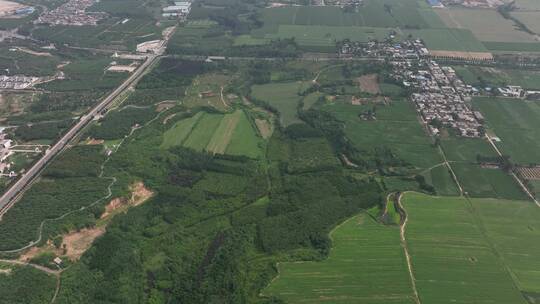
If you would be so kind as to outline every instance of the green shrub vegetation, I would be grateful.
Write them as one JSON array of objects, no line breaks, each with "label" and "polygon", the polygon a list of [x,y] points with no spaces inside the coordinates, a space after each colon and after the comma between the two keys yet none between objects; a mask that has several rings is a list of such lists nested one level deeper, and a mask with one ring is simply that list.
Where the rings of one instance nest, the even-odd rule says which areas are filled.
[{"label": "green shrub vegetation", "polygon": [[[24,267],[18,266],[13,266],[6,264],[0,264],[0,295],[1,293],[0,303],[5,304],[24,304],[28,303],[39,304],[43,304],[50,303],[54,293],[56,282],[55,277],[33,268],[29,266]],[[1,270],[5,270],[9,272],[3,273]]]}]

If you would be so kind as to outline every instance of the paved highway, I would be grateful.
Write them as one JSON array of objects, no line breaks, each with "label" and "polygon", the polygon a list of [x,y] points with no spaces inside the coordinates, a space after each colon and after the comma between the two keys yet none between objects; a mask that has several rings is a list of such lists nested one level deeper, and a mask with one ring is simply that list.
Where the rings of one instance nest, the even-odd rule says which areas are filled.
[{"label": "paved highway", "polygon": [[117,97],[136,81],[143,73],[146,69],[152,65],[159,56],[153,54],[148,56],[147,60],[126,80],[103,100],[86,114],[80,118],[78,122],[54,145],[46,151],[44,155],[15,182],[0,198],[0,216],[6,212],[15,202],[17,197],[39,174],[48,163],[50,161],[65,148],[67,144],[79,134],[93,119],[97,115],[103,110],[107,108],[114,100]]}]

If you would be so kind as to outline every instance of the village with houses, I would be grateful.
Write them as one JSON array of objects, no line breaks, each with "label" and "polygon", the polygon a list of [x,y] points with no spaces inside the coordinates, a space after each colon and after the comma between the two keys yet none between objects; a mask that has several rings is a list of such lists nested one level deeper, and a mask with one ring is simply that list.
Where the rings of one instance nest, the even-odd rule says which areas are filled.
[{"label": "village with houses", "polygon": [[411,100],[432,135],[438,136],[444,127],[454,130],[458,136],[474,138],[483,137],[485,132],[483,115],[478,111],[473,110],[470,105],[473,96],[481,95],[496,96],[519,99],[530,99],[540,97],[540,91],[526,90],[519,86],[511,85],[493,88],[489,87],[479,88],[464,83],[458,76],[452,67],[439,65],[432,57],[428,49],[421,40],[410,40],[399,43],[392,42],[394,34],[390,32],[386,42],[372,41],[366,44],[346,40],[340,43],[338,49],[340,58],[367,57],[388,59],[392,69],[392,78],[401,85],[412,90]]}]

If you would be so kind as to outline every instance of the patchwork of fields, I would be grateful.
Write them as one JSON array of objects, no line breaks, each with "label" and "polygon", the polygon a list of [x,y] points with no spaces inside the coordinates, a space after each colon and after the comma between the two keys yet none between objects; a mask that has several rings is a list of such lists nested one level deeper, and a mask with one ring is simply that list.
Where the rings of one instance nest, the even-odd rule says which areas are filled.
[{"label": "patchwork of fields", "polygon": [[207,151],[212,153],[236,155],[242,155],[254,158],[262,157],[263,153],[262,147],[263,141],[247,117],[247,114],[240,110],[236,110],[235,112],[227,114],[212,114],[204,112],[199,112],[192,117],[180,120],[164,133],[161,148],[168,148],[174,146],[183,146],[191,148],[198,151]]}]

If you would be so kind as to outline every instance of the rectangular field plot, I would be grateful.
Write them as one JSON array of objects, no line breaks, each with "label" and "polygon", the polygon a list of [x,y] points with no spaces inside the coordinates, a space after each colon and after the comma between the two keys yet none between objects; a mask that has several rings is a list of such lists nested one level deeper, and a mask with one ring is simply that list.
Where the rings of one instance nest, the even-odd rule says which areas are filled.
[{"label": "rectangular field plot", "polygon": [[477,156],[480,155],[486,157],[493,157],[497,156],[497,155],[493,147],[484,139],[470,138],[465,138],[449,137],[441,140],[441,145],[443,149],[447,159],[452,162],[477,162]]},{"label": "rectangular field plot", "polygon": [[418,120],[414,109],[409,102],[396,101],[386,106],[381,106],[376,108],[377,121],[368,121],[362,120],[359,116],[362,112],[373,107],[372,105],[361,106],[342,103],[336,103],[325,105],[323,109],[345,123],[345,132],[347,136],[358,149],[373,152],[376,148],[387,147],[400,158],[414,166],[420,168],[428,168],[443,161],[436,148],[434,148],[429,137],[423,129]]},{"label": "rectangular field plot", "polygon": [[185,141],[184,146],[197,150],[201,151],[205,149],[212,138],[213,134],[217,129],[224,115],[218,114],[211,114],[205,113],[205,115],[197,122],[196,126]]},{"label": "rectangular field plot", "polygon": [[258,158],[262,157],[264,153],[263,148],[264,140],[257,133],[254,127],[246,115],[243,111],[238,111],[240,112],[236,126],[232,133],[225,150],[226,154],[235,155],[242,155],[254,158]]},{"label": "rectangular field plot", "polygon": [[406,228],[406,239],[412,259],[412,267],[416,280],[416,284],[422,303],[463,303],[480,304],[484,303],[499,304],[525,304],[526,302],[515,285],[511,276],[492,249],[479,228],[466,200],[462,198],[432,197],[417,193],[407,193],[402,200],[408,215],[408,222]]},{"label": "rectangular field plot", "polygon": [[482,41],[501,42],[536,42],[535,37],[527,32],[519,30],[511,20],[505,18],[495,10],[489,9],[478,9],[456,8],[450,9],[437,9],[436,11],[449,28],[468,29],[473,33],[475,37]]},{"label": "rectangular field plot", "polygon": [[203,112],[198,112],[197,114],[189,118],[181,120],[176,123],[168,130],[163,134],[163,141],[161,145],[162,148],[168,148],[174,146],[181,146],[196,124],[203,115]]},{"label": "rectangular field plot", "polygon": [[502,256],[506,264],[510,269],[519,288],[523,291],[531,293],[540,293],[540,254],[540,243],[532,240],[536,240],[540,239],[540,208],[530,201],[515,201],[488,199],[475,199],[471,201],[480,215],[490,240],[494,243],[498,251]]},{"label": "rectangular field plot", "polygon": [[[455,69],[459,76],[468,84],[479,86],[486,85],[485,83],[492,86],[518,85],[528,89],[540,89],[540,71],[525,70],[505,69],[489,67],[467,66],[454,66]],[[479,81],[482,79],[483,83]]]},{"label": "rectangular field plot", "polygon": [[526,199],[526,196],[512,176],[497,168],[483,168],[476,164],[462,163],[453,163],[452,167],[464,191],[473,197],[488,197],[495,198],[518,199]]},{"label": "rectangular field plot", "polygon": [[477,108],[484,114],[489,128],[502,140],[496,143],[503,154],[509,155],[512,161],[516,163],[526,164],[533,163],[540,163],[540,131],[540,102],[532,102],[512,99],[494,98],[477,98],[473,100],[473,105]]},{"label": "rectangular field plot", "polygon": [[400,245],[399,230],[396,226],[385,226],[374,221],[370,216],[363,214],[352,218],[337,227],[331,234],[333,245],[329,256],[325,261],[314,262],[280,263],[278,266],[280,274],[262,293],[266,295],[279,297],[289,303],[352,303],[381,304],[414,303],[411,286],[403,251]]}]

